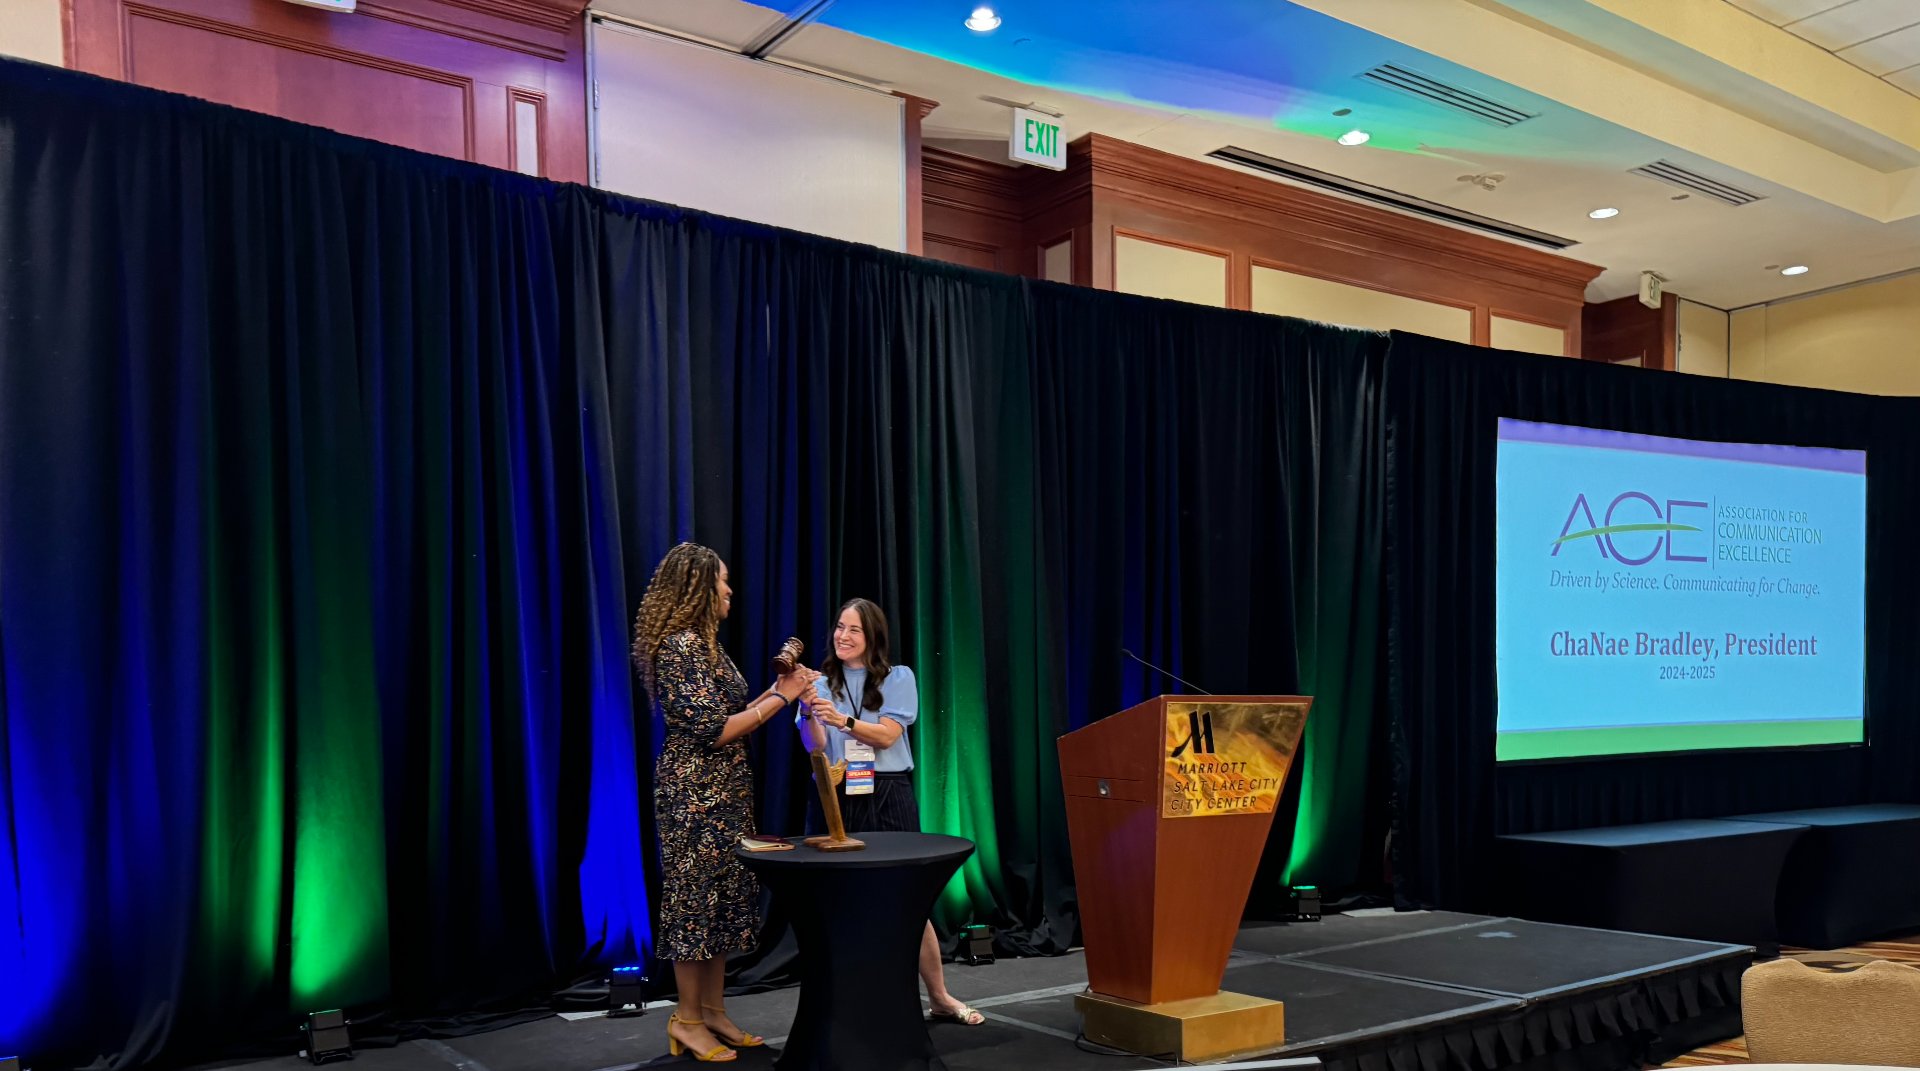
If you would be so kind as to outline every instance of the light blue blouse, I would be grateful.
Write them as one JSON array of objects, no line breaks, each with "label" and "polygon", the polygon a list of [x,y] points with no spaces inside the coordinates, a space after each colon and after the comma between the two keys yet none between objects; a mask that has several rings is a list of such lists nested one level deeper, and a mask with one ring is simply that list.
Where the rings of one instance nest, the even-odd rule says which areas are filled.
[{"label": "light blue blouse", "polygon": [[[882,717],[891,718],[901,725],[903,730],[892,746],[876,751],[875,770],[879,773],[911,771],[914,767],[908,729],[918,717],[917,687],[912,670],[905,666],[894,666],[881,685],[882,708],[877,712],[860,709],[868,674],[866,669],[844,668],[847,695],[834,695],[825,676],[814,683],[818,694],[832,699],[839,713],[876,723]],[[823,724],[828,762],[838,762],[844,758],[844,746],[849,738],[846,732]],[[796,713],[796,725],[804,714]]]}]

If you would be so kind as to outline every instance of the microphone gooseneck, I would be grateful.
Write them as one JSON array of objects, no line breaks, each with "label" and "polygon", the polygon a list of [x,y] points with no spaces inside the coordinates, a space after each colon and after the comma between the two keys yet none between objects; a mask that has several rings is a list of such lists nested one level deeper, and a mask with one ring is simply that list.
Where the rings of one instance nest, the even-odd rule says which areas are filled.
[{"label": "microphone gooseneck", "polygon": [[1123,654],[1134,661],[1167,677],[1200,694],[1207,695],[1213,695],[1213,693],[1194,684],[1136,655],[1124,647],[1120,649]]}]

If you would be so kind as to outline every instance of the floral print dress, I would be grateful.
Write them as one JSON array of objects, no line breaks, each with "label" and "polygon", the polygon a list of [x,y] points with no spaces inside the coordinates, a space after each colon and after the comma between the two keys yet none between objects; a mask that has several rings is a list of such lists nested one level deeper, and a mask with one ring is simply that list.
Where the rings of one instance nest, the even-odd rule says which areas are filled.
[{"label": "floral print dress", "polygon": [[754,833],[753,798],[745,738],[714,748],[727,718],[745,708],[747,683],[735,664],[722,651],[720,667],[710,664],[705,644],[694,631],[685,631],[665,637],[655,655],[654,684],[665,717],[666,737],[656,764],[654,799],[662,868],[662,888],[656,954],[666,961],[692,961],[752,951],[757,927],[757,882],[732,853],[740,838]]}]

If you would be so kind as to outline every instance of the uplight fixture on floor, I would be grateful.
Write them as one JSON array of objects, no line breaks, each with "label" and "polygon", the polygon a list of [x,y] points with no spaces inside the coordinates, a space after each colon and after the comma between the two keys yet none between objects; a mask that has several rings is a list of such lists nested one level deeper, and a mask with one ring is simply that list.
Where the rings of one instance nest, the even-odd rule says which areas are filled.
[{"label": "uplight fixture on floor", "polygon": [[1320,921],[1322,908],[1320,892],[1316,886],[1310,885],[1292,886],[1289,891],[1292,921]]},{"label": "uplight fixture on floor", "polygon": [[985,925],[975,924],[967,926],[963,929],[963,939],[960,951],[960,959],[967,964],[976,966],[990,964],[995,960],[992,929]]},{"label": "uplight fixture on floor", "polygon": [[609,978],[609,1001],[607,1014],[609,1018],[637,1016],[644,1013],[646,976],[641,966],[628,965],[614,967]]},{"label": "uplight fixture on floor", "polygon": [[335,1009],[309,1013],[303,1026],[306,1037],[306,1054],[310,1062],[316,1065],[334,1060],[350,1060],[354,1057],[350,1033],[350,1022],[342,1010]]}]

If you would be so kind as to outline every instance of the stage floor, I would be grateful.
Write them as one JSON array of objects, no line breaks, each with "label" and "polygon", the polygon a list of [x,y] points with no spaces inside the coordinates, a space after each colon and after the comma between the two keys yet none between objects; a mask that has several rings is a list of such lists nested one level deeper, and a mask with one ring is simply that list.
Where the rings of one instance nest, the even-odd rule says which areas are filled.
[{"label": "stage floor", "polygon": [[[1478,1067],[1520,1067],[1541,1060],[1557,1066],[1629,1067],[1739,1033],[1737,976],[1753,958],[1751,948],[1445,912],[1364,912],[1293,924],[1251,924],[1241,930],[1222,988],[1286,1002],[1287,1043],[1258,1066],[1341,1069],[1449,1052]],[[981,967],[948,965],[949,988],[989,1018],[981,1027],[935,1024],[933,1042],[951,1071],[1003,1071],[1033,1067],[1122,1070],[1170,1066],[1167,1062],[1083,1048],[1072,997],[1085,986],[1084,960],[1078,953],[1049,959],[1007,960]],[[360,1050],[353,1064],[367,1071],[612,1071],[682,1062],[665,1057],[666,1006],[634,1018],[556,1016],[486,1033]],[[735,1021],[778,1044],[792,1020],[798,992],[787,990],[728,998]],[[311,1065],[291,1055],[271,1060],[201,1065],[249,1071],[290,1071]],[[736,1067],[771,1067],[774,1051],[743,1050]]]}]

